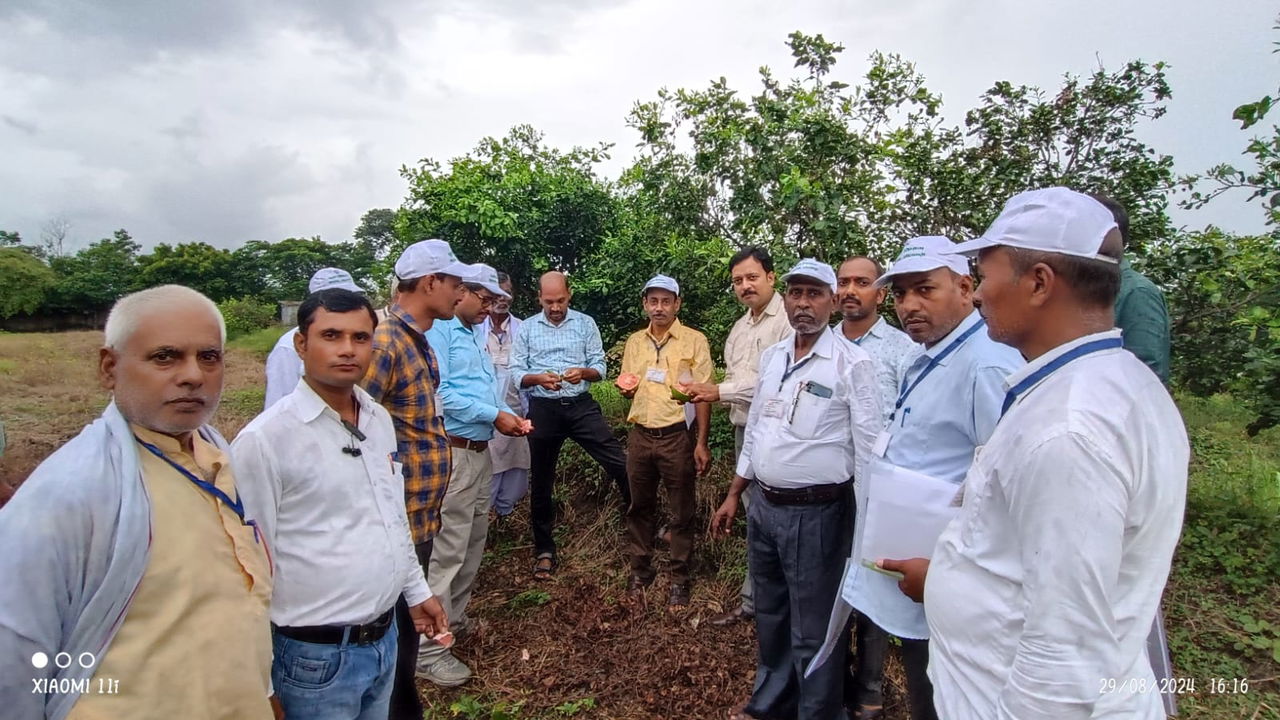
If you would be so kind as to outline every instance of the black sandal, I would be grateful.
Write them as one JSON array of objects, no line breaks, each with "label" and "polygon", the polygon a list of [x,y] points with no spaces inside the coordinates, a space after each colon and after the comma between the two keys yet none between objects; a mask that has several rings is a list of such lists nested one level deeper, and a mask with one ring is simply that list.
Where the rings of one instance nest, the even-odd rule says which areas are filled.
[{"label": "black sandal", "polygon": [[554,554],[545,552],[537,555],[533,566],[532,575],[535,580],[543,581],[550,580],[555,573],[558,567],[558,560]]}]

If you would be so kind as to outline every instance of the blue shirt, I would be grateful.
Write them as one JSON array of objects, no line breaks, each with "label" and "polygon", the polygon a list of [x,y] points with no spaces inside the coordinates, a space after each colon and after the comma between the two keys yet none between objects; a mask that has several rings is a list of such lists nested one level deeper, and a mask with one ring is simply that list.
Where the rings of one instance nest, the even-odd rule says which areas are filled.
[{"label": "blue shirt", "polygon": [[465,327],[458,318],[437,320],[425,334],[428,342],[435,351],[439,368],[440,382],[437,391],[444,416],[446,433],[477,441],[487,441],[492,438],[494,430],[493,424],[498,414],[501,401],[495,368],[484,346],[485,338],[473,328]]},{"label": "blue shirt", "polygon": [[[882,397],[882,407],[885,424],[892,413],[904,379],[910,371],[915,361],[924,350],[923,346],[914,342],[908,334],[890,325],[881,316],[874,325],[861,337],[851,342],[865,350],[876,363],[878,384]],[[835,330],[841,337],[845,337],[841,325],[836,325]]]},{"label": "blue shirt", "polygon": [[[595,369],[603,378],[606,373],[605,358],[598,326],[591,317],[573,310],[568,310],[565,320],[558,325],[552,324],[543,312],[526,319],[520,326],[511,354],[510,371],[513,382],[520,388],[525,376],[551,372],[561,374],[567,369],[573,367]],[[559,390],[551,391],[536,385],[529,388],[532,397],[551,398],[563,398],[574,397],[588,391],[590,383],[585,380],[574,384],[562,382]]]},{"label": "blue shirt", "polygon": [[[973,460],[976,448],[986,443],[1000,418],[1006,390],[1005,378],[1026,363],[1016,350],[991,339],[985,327],[978,327],[962,344],[943,356],[943,352],[982,320],[976,309],[943,339],[919,355],[908,369],[903,384],[910,388],[936,356],[943,358],[911,392],[886,429],[890,436],[883,458],[888,463],[961,486]],[[890,634],[913,639],[929,638],[923,607],[902,594],[895,580],[852,563],[843,582],[842,598]],[[858,516],[854,529],[864,527],[865,487],[858,487]],[[861,546],[860,536],[855,542],[855,555]]]}]

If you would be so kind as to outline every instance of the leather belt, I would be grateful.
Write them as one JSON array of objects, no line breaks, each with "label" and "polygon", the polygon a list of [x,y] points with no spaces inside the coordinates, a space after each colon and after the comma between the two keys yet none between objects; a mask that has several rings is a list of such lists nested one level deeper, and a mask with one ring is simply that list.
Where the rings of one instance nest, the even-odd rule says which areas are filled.
[{"label": "leather belt", "polygon": [[688,426],[683,421],[671,425],[659,428],[648,428],[636,424],[635,429],[645,435],[655,438],[659,438],[688,430]]},{"label": "leather belt", "polygon": [[530,395],[529,398],[531,403],[551,403],[563,406],[569,406],[588,399],[592,397],[589,392],[583,392],[576,395],[564,397],[543,397]]},{"label": "leather belt", "polygon": [[452,447],[478,452],[484,452],[488,446],[488,441],[477,441],[453,435],[448,435],[449,443]]},{"label": "leather belt", "polygon": [[273,630],[286,637],[304,642],[323,644],[340,645],[345,639],[348,644],[359,645],[368,645],[381,640],[393,623],[394,614],[392,610],[388,610],[371,622],[361,625],[335,626],[311,626],[285,627],[272,625]]},{"label": "leather belt", "polygon": [[842,483],[814,485],[801,488],[774,488],[756,480],[761,495],[770,502],[777,505],[803,505],[824,504],[851,497],[851,480]]}]

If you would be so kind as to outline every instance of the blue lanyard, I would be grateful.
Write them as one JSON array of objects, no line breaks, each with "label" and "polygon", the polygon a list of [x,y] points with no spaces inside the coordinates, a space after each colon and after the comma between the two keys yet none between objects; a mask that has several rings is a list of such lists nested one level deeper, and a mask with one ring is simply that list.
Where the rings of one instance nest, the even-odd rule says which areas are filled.
[{"label": "blue lanyard", "polygon": [[234,500],[218,487],[198,477],[166,455],[157,447],[143,440],[135,435],[137,442],[154,455],[167,463],[174,469],[199,488],[223,503],[235,513],[244,525],[254,527],[255,542],[258,542],[258,527],[255,520],[246,520],[243,504],[237,491],[237,496]]},{"label": "blue lanyard", "polygon": [[796,372],[809,362],[815,356],[811,348],[810,354],[793,366],[791,363],[791,356],[789,352],[785,355],[786,366],[779,384],[779,392],[787,380]]},{"label": "blue lanyard", "polygon": [[1025,378],[1007,391],[1002,407],[1001,418],[1010,409],[1020,395],[1065,365],[1075,360],[1090,354],[1111,349],[1118,349],[1122,347],[1122,338],[1107,338],[1086,343],[1060,356]]},{"label": "blue lanyard", "polygon": [[900,394],[895,404],[894,411],[890,418],[891,421],[911,393],[941,362],[945,358],[960,347],[976,332],[985,326],[985,319],[981,319],[954,341],[932,358],[921,373],[908,388],[906,378],[904,378]]}]

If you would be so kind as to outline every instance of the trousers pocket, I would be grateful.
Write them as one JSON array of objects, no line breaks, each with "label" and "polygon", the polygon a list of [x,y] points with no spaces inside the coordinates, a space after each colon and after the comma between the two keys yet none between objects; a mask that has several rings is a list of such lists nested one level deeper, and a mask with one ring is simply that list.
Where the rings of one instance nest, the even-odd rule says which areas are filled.
[{"label": "trousers pocket", "polygon": [[332,655],[325,657],[308,657],[304,655],[293,654],[287,659],[283,679],[289,684],[300,688],[317,689],[323,688],[333,683],[341,669],[343,654],[335,651]]}]

